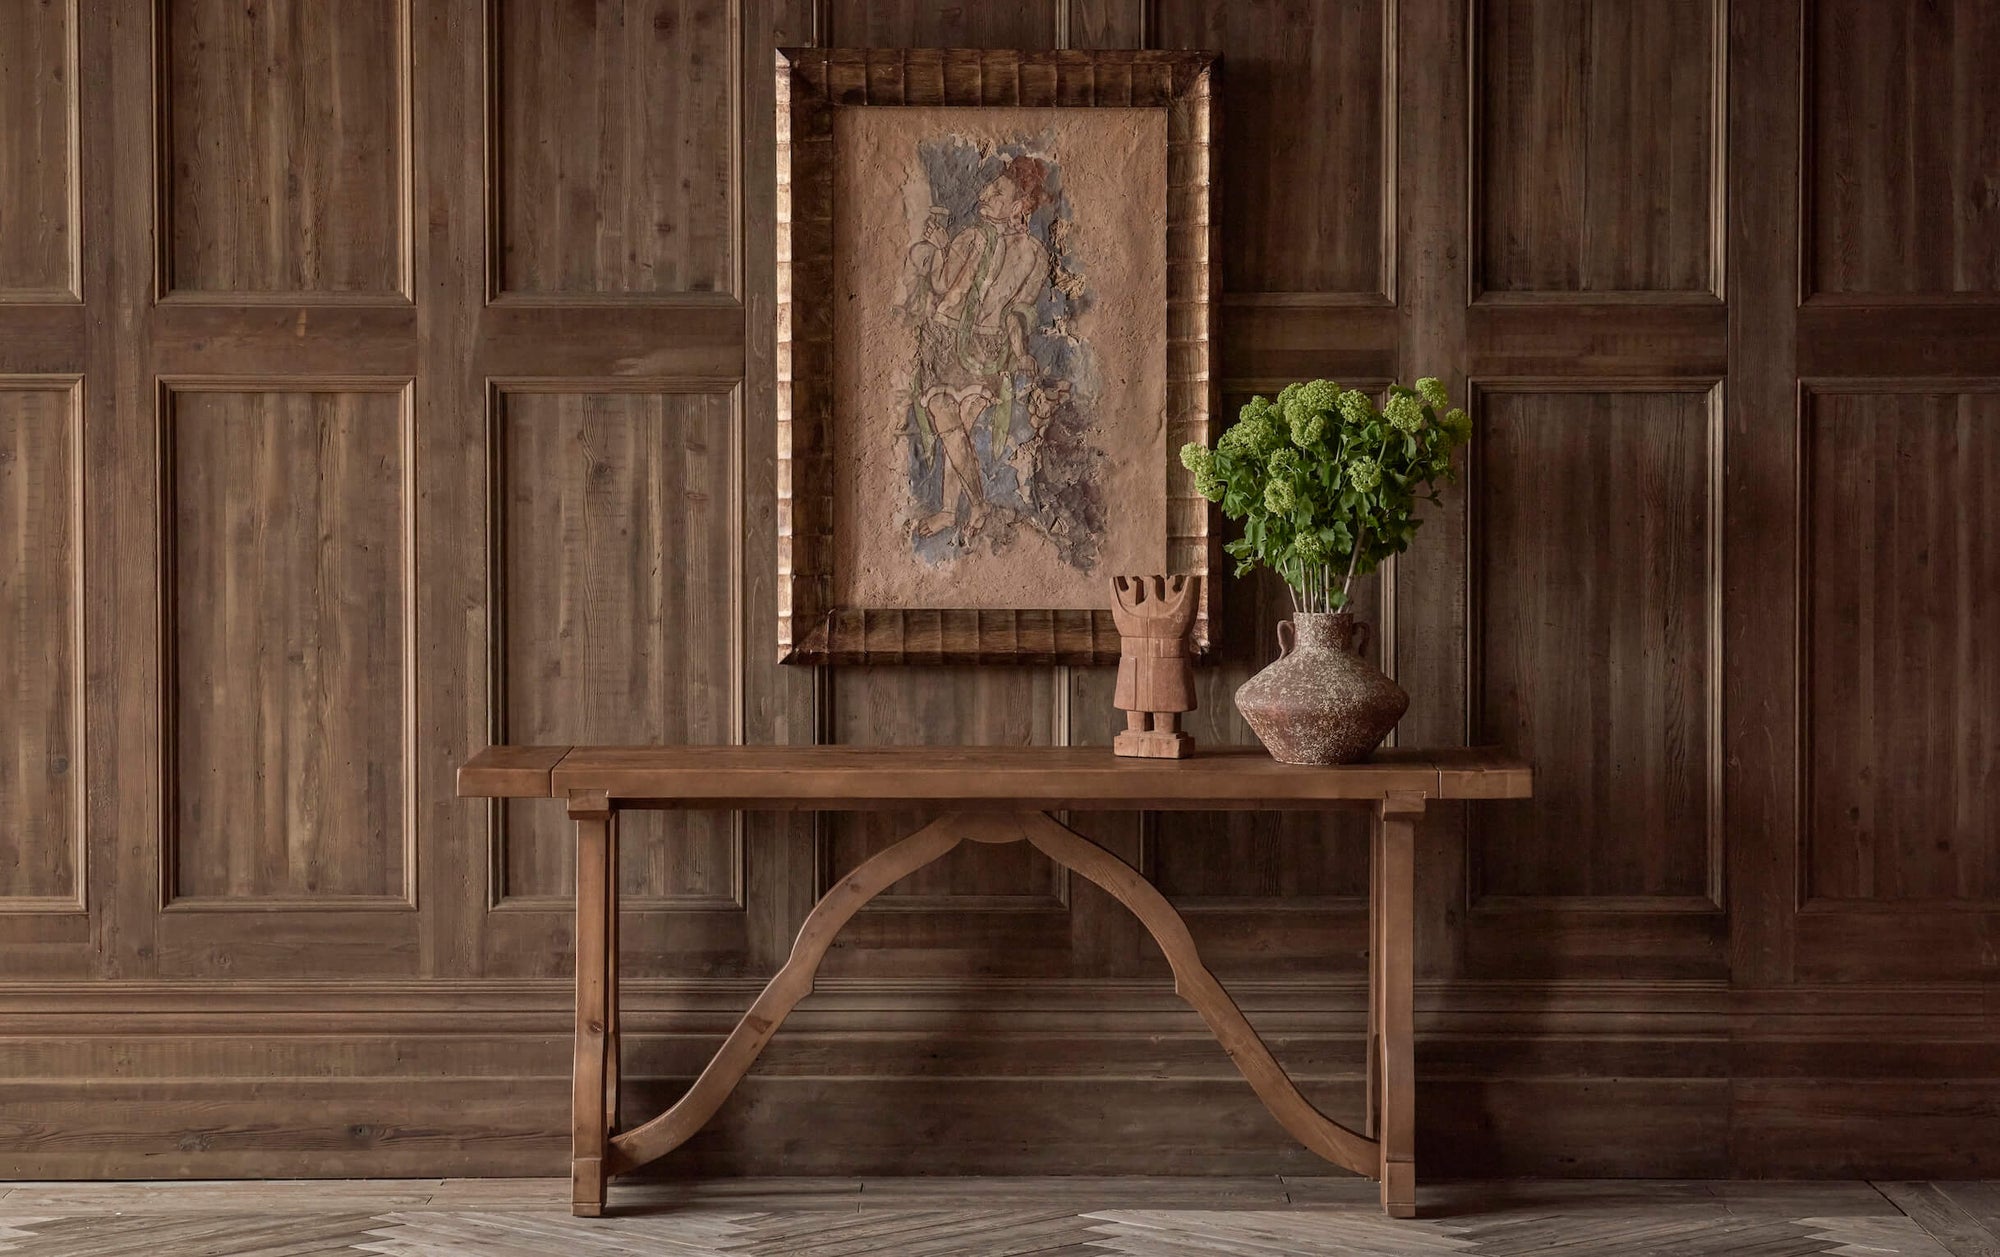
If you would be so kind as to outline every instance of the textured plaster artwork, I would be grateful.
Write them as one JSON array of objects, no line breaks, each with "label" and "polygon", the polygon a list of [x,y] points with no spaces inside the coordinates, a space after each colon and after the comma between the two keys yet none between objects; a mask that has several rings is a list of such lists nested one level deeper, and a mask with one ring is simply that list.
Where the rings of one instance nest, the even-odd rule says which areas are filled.
[{"label": "textured plaster artwork", "polygon": [[1102,606],[1108,573],[1162,569],[1165,555],[1165,122],[1159,110],[870,108],[836,111],[835,267],[840,299],[836,327],[836,597],[858,606],[1066,608]]}]

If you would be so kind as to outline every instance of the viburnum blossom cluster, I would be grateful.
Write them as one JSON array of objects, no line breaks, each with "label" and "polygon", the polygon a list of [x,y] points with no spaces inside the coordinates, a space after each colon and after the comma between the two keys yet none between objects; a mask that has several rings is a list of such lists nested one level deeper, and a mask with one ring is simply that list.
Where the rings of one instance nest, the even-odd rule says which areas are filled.
[{"label": "viburnum blossom cluster", "polygon": [[1367,394],[1323,379],[1287,385],[1274,400],[1254,396],[1212,449],[1194,442],[1181,449],[1181,462],[1194,475],[1196,490],[1244,525],[1243,535],[1224,547],[1236,559],[1239,578],[1260,563],[1278,573],[1292,590],[1296,609],[1312,612],[1338,610],[1348,602],[1353,580],[1374,570],[1384,558],[1406,549],[1419,524],[1417,502],[1439,502],[1435,486],[1456,479],[1451,454],[1471,436],[1472,422],[1464,410],[1454,407],[1439,380],[1425,377],[1411,387],[1391,385],[1379,408]]}]

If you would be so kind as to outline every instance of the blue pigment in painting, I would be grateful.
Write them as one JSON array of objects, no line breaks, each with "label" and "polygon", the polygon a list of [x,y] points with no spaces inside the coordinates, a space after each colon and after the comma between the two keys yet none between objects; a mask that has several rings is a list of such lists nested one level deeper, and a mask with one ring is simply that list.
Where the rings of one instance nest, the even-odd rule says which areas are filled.
[{"label": "blue pigment in painting", "polygon": [[1047,537],[1064,563],[1084,572],[1095,568],[1106,520],[1098,486],[1104,454],[1089,438],[1098,385],[1087,348],[1068,328],[1090,300],[1070,240],[1071,209],[1062,189],[1061,169],[1043,143],[1026,137],[995,146],[948,134],[919,142],[918,157],[931,207],[919,237],[906,254],[904,315],[916,335],[917,350],[905,403],[909,536],[914,552],[931,566],[947,563],[982,544],[995,555],[1013,546],[1024,528]]}]

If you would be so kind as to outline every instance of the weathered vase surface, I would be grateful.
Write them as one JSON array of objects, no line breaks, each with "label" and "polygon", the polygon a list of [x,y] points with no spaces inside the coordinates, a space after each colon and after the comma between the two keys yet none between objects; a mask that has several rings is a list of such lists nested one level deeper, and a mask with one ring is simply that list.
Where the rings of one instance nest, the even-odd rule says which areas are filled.
[{"label": "weathered vase surface", "polygon": [[1358,762],[1370,755],[1406,711],[1410,699],[1403,689],[1360,656],[1356,642],[1358,626],[1350,613],[1300,613],[1279,626],[1280,658],[1240,686],[1234,697],[1239,711],[1275,759],[1286,763],[1324,765]]}]

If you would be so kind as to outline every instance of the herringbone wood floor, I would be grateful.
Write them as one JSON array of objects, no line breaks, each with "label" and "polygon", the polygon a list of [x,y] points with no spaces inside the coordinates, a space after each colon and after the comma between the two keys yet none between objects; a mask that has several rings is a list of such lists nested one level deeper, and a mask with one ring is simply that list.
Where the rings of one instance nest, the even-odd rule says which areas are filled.
[{"label": "herringbone wood floor", "polygon": [[2000,1183],[1721,1183],[1626,1181],[1439,1185],[1422,1190],[1417,1221],[1391,1222],[1374,1210],[1374,1185],[1351,1179],[928,1179],[920,1180],[759,1180],[618,1186],[614,1191],[615,1217],[580,1221],[566,1212],[567,1183],[553,1180],[469,1180],[112,1184],[0,1184],[0,1254],[76,1257],[327,1257],[338,1253],[392,1257],[622,1257],[651,1253],[665,1257],[1203,1257],[1423,1257],[1434,1253],[1500,1257],[1556,1251],[1591,1257],[1804,1257],[2000,1257]]}]

